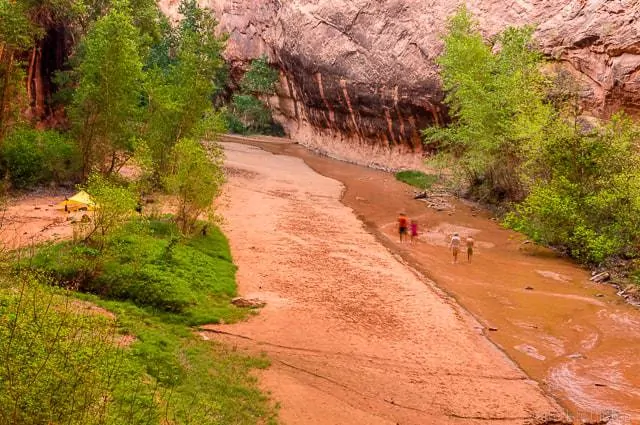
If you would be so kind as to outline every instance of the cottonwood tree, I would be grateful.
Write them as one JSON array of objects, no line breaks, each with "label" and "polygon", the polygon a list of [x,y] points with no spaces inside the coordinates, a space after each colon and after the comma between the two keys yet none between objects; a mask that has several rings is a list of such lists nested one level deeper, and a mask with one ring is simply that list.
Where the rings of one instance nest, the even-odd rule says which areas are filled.
[{"label": "cottonwood tree", "polygon": [[148,67],[149,77],[145,86],[145,97],[147,104],[147,122],[144,133],[154,156],[159,175],[168,169],[169,155],[173,147],[180,139],[196,137],[202,121],[212,109],[212,98],[224,75],[224,61],[221,55],[225,44],[225,38],[214,36],[217,24],[210,11],[199,8],[194,0],[186,0],[181,3],[180,11],[184,18],[176,29],[164,25],[163,40],[153,48]]},{"label": "cottonwood tree", "polygon": [[24,1],[18,1],[0,0],[0,138],[4,135],[12,122],[16,121],[18,117],[25,98],[23,82],[25,78],[25,74],[17,58],[18,54],[34,46],[35,40],[43,35],[42,29],[33,23],[29,17],[30,6]]},{"label": "cottonwood tree", "polygon": [[278,80],[278,71],[270,66],[265,55],[252,61],[247,71],[244,75],[240,82],[241,93],[235,94],[232,99],[231,106],[233,114],[230,118],[232,130],[242,133],[249,132],[267,133],[271,129],[272,121],[271,111],[268,108],[268,100],[266,104],[261,98],[268,98],[268,96],[274,94]]},{"label": "cottonwood tree", "polygon": [[79,85],[73,96],[73,103],[70,114],[83,157],[83,175],[88,175],[94,168],[105,174],[110,174],[117,170],[135,151],[135,136],[140,125],[141,112],[140,107],[141,89],[144,78],[139,44],[140,32],[135,26],[128,10],[124,7],[114,7],[111,11],[97,21],[88,33],[81,46],[81,62],[78,68],[79,78]]},{"label": "cottonwood tree", "polygon": [[539,69],[543,56],[532,47],[532,28],[508,28],[489,43],[485,42],[470,12],[462,7],[449,21],[449,29],[444,39],[445,46],[443,54],[438,59],[446,93],[445,103],[449,106],[453,121],[447,128],[431,128],[424,132],[426,141],[455,158],[455,169],[461,171],[465,182],[478,191],[477,196],[489,201],[520,200],[526,195],[519,176],[522,146],[530,140],[538,138],[553,112],[545,102],[545,79]]}]

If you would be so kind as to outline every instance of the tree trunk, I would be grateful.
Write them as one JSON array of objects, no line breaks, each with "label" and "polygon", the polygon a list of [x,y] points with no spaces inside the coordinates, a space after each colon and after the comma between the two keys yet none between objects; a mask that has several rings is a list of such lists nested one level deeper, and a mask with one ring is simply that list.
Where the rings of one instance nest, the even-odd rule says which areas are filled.
[{"label": "tree trunk", "polygon": [[0,94],[0,136],[5,134],[6,119],[5,114],[7,99],[8,96],[10,79],[13,65],[14,56],[14,52],[10,48],[9,58],[7,66],[5,72],[2,90]]},{"label": "tree trunk", "polygon": [[33,76],[34,80],[35,115],[38,119],[42,118],[45,114],[45,87],[42,74],[42,48],[38,47],[36,52],[35,59],[35,67]]},{"label": "tree trunk", "polygon": [[30,107],[32,104],[32,82],[34,74],[34,67],[36,59],[36,47],[33,47],[30,61],[27,76],[26,83],[27,97]]}]

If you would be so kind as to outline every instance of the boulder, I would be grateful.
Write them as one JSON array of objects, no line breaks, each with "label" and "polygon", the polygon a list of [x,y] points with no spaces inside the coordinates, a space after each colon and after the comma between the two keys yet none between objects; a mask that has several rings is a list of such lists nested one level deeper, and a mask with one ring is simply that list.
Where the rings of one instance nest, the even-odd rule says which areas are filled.
[{"label": "boulder", "polygon": [[250,299],[242,297],[237,297],[232,299],[231,303],[237,307],[246,308],[263,308],[267,303],[259,299],[255,298]]}]

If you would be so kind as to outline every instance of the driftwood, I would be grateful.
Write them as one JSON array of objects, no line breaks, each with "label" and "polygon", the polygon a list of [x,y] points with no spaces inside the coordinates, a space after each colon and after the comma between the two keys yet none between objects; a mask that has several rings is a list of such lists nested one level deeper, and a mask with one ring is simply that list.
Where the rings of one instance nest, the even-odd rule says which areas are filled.
[{"label": "driftwood", "polygon": [[591,276],[590,281],[597,283],[601,283],[610,280],[611,276],[608,272],[602,272]]}]

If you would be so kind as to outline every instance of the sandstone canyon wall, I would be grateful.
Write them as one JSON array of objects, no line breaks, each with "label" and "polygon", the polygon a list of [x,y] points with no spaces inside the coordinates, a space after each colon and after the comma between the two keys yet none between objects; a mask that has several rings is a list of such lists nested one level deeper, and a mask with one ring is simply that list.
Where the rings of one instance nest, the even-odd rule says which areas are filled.
[{"label": "sandstone canyon wall", "polygon": [[[446,120],[446,111],[441,102],[443,97],[435,61],[442,48],[441,38],[447,19],[461,2],[453,0],[201,0],[201,4],[211,9],[220,22],[220,29],[230,34],[227,58],[235,68],[242,68],[250,59],[266,54],[281,71],[281,83],[277,96],[270,100],[275,115],[292,137],[303,143],[331,139],[346,143],[363,142],[420,147],[419,129]],[[636,114],[640,112],[640,0],[466,0],[467,5],[479,19],[483,33],[488,37],[511,25],[536,24],[536,38],[544,52],[577,77],[582,84],[585,105],[594,115],[605,116],[621,108]],[[161,0],[161,5],[166,12],[175,16],[178,0]]]}]

